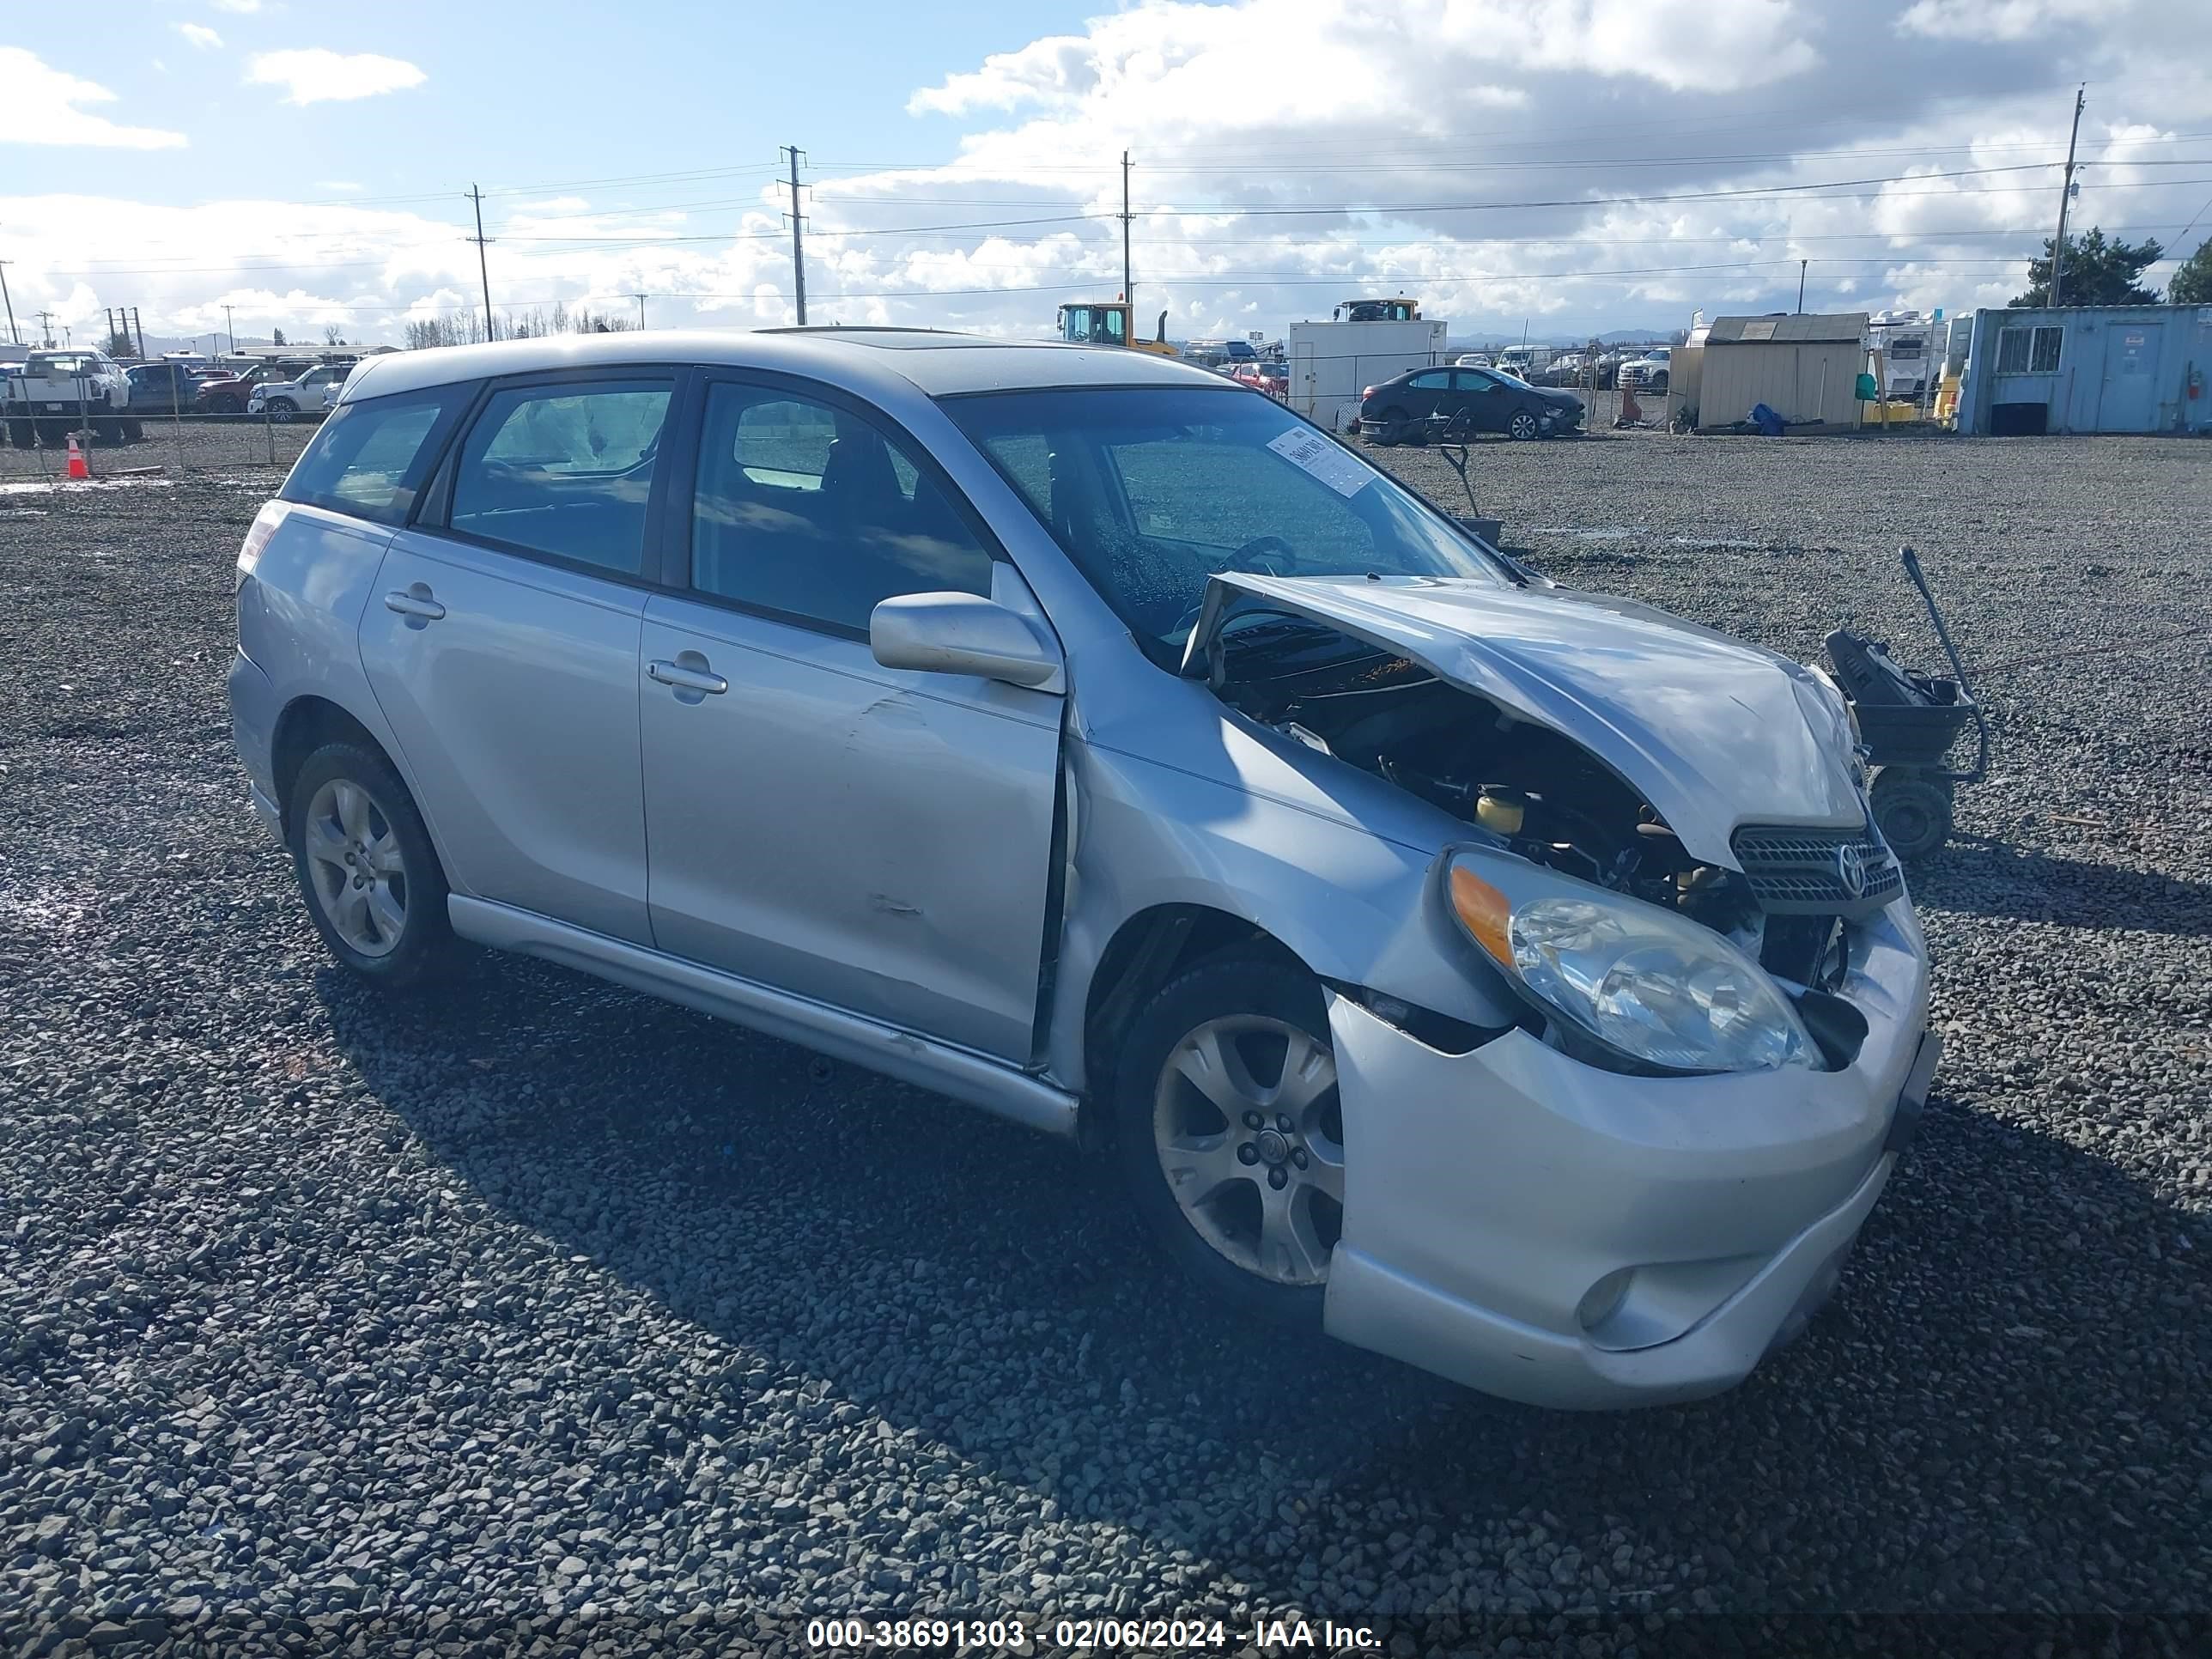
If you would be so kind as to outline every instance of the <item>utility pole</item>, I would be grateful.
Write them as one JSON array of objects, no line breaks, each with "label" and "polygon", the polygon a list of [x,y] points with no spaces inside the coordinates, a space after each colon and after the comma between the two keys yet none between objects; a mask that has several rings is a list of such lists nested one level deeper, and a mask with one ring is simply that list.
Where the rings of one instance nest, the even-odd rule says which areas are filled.
[{"label": "utility pole", "polygon": [[0,259],[0,301],[4,301],[8,323],[9,340],[11,343],[21,343],[12,309],[12,299],[8,295],[4,274],[5,266],[9,262]]},{"label": "utility pole", "polygon": [[1123,227],[1124,277],[1122,300],[1129,307],[1130,343],[1133,344],[1136,335],[1131,253],[1130,155],[1126,149],[1121,158],[1123,204],[1121,216]]},{"label": "utility pole", "polygon": [[33,314],[40,322],[42,344],[47,349],[52,349],[52,320],[54,314],[51,310],[42,310]]},{"label": "utility pole", "polygon": [[642,331],[647,327],[646,307],[646,301],[647,295],[641,291],[631,295],[638,303],[638,327]]},{"label": "utility pole", "polygon": [[2061,304],[2061,285],[2069,205],[2072,193],[2079,126],[2085,100],[2085,86],[2078,88],[2061,198],[2057,235],[2052,244],[2050,286],[2048,303],[2054,309]]},{"label": "utility pole", "polygon": [[789,185],[792,203],[791,212],[797,321],[801,327],[807,324],[807,314],[803,257],[802,226],[799,203],[799,167],[802,152],[795,146],[781,147],[789,157]]},{"label": "utility pole", "polygon": [[1797,314],[1802,315],[1807,268],[1808,264],[1808,259],[1801,258],[1801,276],[1796,309]]},{"label": "utility pole", "polygon": [[236,350],[235,337],[232,314],[234,308],[232,305],[226,304],[222,307],[225,313],[226,319],[226,335],[228,338],[229,351],[234,355]]},{"label": "utility pole", "polygon": [[133,306],[131,309],[131,325],[137,336],[139,359],[143,361],[148,357],[138,307]]},{"label": "utility pole", "polygon": [[481,280],[483,284],[486,337],[488,341],[497,338],[489,290],[485,250],[488,240],[483,235],[481,210],[482,192],[472,182],[470,196],[475,209],[476,235],[471,239],[478,247]]}]

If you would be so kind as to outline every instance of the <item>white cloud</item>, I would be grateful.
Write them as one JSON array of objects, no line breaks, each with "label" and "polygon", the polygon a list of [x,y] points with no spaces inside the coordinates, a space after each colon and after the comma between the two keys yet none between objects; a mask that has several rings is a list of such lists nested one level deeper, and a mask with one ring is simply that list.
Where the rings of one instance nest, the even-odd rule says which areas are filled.
[{"label": "white cloud", "polygon": [[236,14],[252,14],[260,10],[261,0],[210,0],[215,9]]},{"label": "white cloud", "polygon": [[2060,25],[2087,23],[2132,9],[2126,0],[1917,0],[1898,21],[1899,32],[1932,38],[1988,42],[2012,42],[2025,40]]},{"label": "white cloud", "polygon": [[[951,162],[856,173],[823,130],[805,228],[811,319],[922,324],[1034,337],[1049,332],[1055,305],[1121,288],[1121,152],[1133,153],[1135,295],[1146,328],[1165,308],[1176,336],[1280,329],[1364,289],[1417,295],[1463,340],[1682,326],[1689,315],[1788,308],[1805,258],[1809,309],[2003,303],[2050,231],[2074,80],[2090,81],[2075,224],[2168,243],[2204,202],[2203,148],[2179,137],[2212,128],[2212,5],[2188,0],[2125,0],[2065,35],[2063,71],[2041,51],[1963,37],[1929,45],[1915,0],[1413,0],[1357,9],[1351,0],[1139,1],[1133,9],[985,59],[915,94],[918,150],[957,136]],[[481,302],[465,201],[407,213],[329,201],[350,191],[341,177],[315,185],[316,204],[220,200],[191,210],[80,197],[0,199],[17,307],[49,308],[82,329],[118,301],[204,333],[229,300],[243,335],[276,325],[303,338],[338,320],[352,337],[396,341],[409,316],[458,313]],[[495,303],[585,305],[629,317],[642,290],[656,325],[769,324],[793,320],[783,189],[762,179],[745,211],[697,210],[698,181],[595,187],[588,199],[528,185],[485,204]],[[433,187],[340,151],[318,165],[380,191]],[[550,158],[538,178],[606,172]],[[1973,10],[1993,28],[2004,0]]]},{"label": "white cloud", "polygon": [[278,51],[258,54],[250,61],[246,82],[284,87],[286,103],[301,106],[320,101],[350,100],[411,88],[428,78],[420,68],[404,60],[371,53],[343,54],[323,47]]},{"label": "white cloud", "polygon": [[53,68],[27,49],[0,46],[0,143],[149,149],[185,146],[185,134],[144,127],[121,125],[76,106],[79,105],[114,101],[116,94],[102,86]]},{"label": "white cloud", "polygon": [[203,50],[220,48],[223,43],[216,30],[204,25],[191,22],[182,22],[172,26],[190,44]]}]

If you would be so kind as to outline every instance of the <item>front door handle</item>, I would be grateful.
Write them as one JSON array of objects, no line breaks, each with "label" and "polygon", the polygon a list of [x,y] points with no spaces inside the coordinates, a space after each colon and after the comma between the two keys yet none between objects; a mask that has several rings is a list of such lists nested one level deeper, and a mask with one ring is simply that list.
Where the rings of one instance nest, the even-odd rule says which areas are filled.
[{"label": "front door handle", "polygon": [[649,678],[678,690],[706,695],[722,695],[729,690],[726,678],[711,672],[698,653],[687,652],[683,656],[698,658],[696,665],[657,659],[650,662],[647,670]]},{"label": "front door handle", "polygon": [[417,582],[406,590],[395,590],[385,595],[384,603],[387,609],[406,617],[425,620],[441,620],[447,614],[445,607],[433,598],[427,585]]}]

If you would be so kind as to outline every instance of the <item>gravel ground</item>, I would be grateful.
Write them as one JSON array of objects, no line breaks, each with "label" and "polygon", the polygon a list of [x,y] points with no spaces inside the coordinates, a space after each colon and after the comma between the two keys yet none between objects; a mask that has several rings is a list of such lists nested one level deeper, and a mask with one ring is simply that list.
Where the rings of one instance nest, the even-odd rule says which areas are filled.
[{"label": "gravel ground", "polygon": [[[1654,1652],[1669,1630],[1726,1652],[1750,1627],[1698,1615],[2212,1611],[2208,1080],[2212,1080],[2212,738],[2206,713],[2212,451],[2174,441],[1698,440],[1644,435],[1477,450],[1477,490],[1514,545],[1562,580],[1640,596],[1805,656],[1847,618],[1926,659],[1933,647],[1890,550],[1912,541],[1987,683],[1997,776],[1963,795],[1960,839],[1914,879],[1936,952],[1948,1060],[1925,1130],[1867,1229],[1836,1307],[1740,1390],[1710,1403],[1625,1416],[1556,1416],[1484,1401],[1382,1360],[1224,1322],[1154,1263],[1104,1182],[1059,1146],[791,1048],[540,965],[494,959],[435,1003],[381,1001],[327,965],[230,759],[223,698],[232,556],[268,474],[0,499],[0,1652],[192,1635],[205,1652],[337,1650],[363,1618],[385,1621],[364,1652],[471,1632],[521,1643],[595,1638],[602,1652],[796,1645],[781,1613],[1195,1613],[1231,1622],[1282,1609],[1385,1620],[1397,1651]],[[1966,1626],[1904,1620],[1861,1632],[1884,1651],[1959,1650]],[[1387,457],[1438,497],[1459,486],[1429,453]]]}]

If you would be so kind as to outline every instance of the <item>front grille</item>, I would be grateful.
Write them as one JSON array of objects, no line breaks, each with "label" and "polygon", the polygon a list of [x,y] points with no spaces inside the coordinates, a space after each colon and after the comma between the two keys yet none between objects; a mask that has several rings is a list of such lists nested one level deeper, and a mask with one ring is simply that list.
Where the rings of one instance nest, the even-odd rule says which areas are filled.
[{"label": "front grille", "polygon": [[[1867,828],[1848,830],[1808,830],[1796,827],[1746,825],[1736,830],[1730,842],[1760,908],[1772,915],[1832,915],[1856,918],[1872,914],[1895,897],[1904,884],[1901,868],[1888,847]],[[1845,872],[1855,868],[1863,879],[1856,894]]]}]

